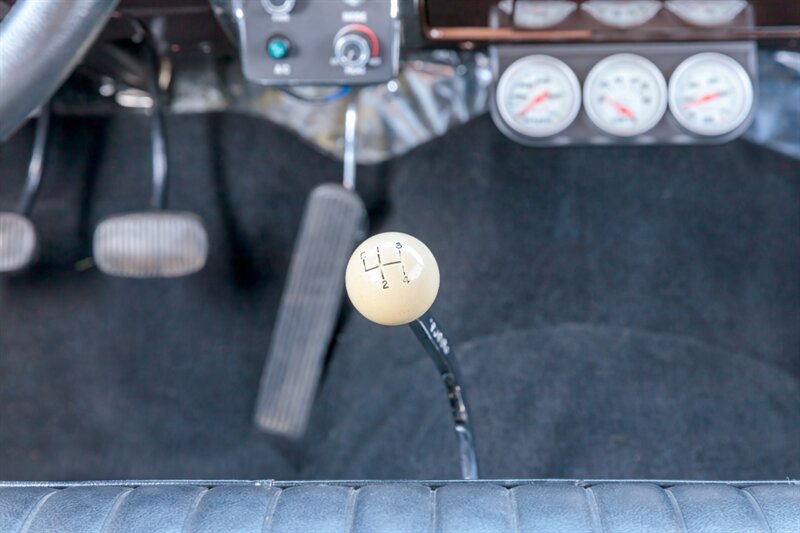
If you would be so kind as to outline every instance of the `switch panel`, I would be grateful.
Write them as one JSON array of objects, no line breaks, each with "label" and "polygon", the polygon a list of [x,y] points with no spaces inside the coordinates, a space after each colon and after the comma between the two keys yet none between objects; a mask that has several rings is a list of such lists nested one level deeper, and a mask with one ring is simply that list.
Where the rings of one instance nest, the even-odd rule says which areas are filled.
[{"label": "switch panel", "polygon": [[357,85],[381,83],[391,80],[398,72],[400,31],[398,16],[397,0],[235,0],[234,12],[238,22],[240,45],[244,74],[251,81],[266,85]]}]

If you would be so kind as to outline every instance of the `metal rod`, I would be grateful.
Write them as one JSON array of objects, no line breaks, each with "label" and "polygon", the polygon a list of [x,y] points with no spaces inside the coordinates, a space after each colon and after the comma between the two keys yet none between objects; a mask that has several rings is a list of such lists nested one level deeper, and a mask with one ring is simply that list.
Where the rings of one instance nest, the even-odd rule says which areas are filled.
[{"label": "metal rod", "polygon": [[148,68],[146,73],[147,83],[147,90],[151,97],[153,102],[150,112],[150,126],[152,166],[152,185],[151,208],[156,209],[166,209],[168,201],[169,171],[164,119],[161,90],[159,83],[159,78],[161,65],[160,56],[154,38],[148,30],[147,37],[144,41],[148,60]]},{"label": "metal rod", "polygon": [[166,208],[168,203],[169,174],[168,151],[165,129],[165,124],[162,101],[162,90],[159,80],[161,72],[162,58],[157,37],[145,22],[137,18],[131,18],[130,21],[136,30],[141,34],[145,59],[144,73],[146,90],[152,100],[152,105],[149,111],[150,121],[151,152],[152,164],[152,187],[150,204],[153,209],[161,210]]},{"label": "metal rod", "polygon": [[22,215],[27,216],[29,215],[39,191],[42,179],[45,159],[48,141],[50,120],[50,106],[48,102],[41,107],[39,116],[36,122],[33,147],[26,180],[23,191],[17,206],[17,212]]},{"label": "metal rod", "polygon": [[459,440],[459,455],[462,475],[463,479],[479,479],[478,464],[473,432],[470,420],[466,398],[454,353],[447,338],[431,313],[427,312],[409,325],[433,361],[440,373],[442,381],[446,389],[452,413],[456,433]]},{"label": "metal rod", "polygon": [[348,101],[345,117],[344,142],[343,163],[343,187],[348,190],[354,190],[356,184],[357,156],[357,127],[358,117],[357,106],[358,92],[354,89]]},{"label": "metal rod", "polygon": [[150,120],[150,129],[152,157],[152,170],[153,174],[151,204],[152,209],[166,209],[168,200],[168,172],[169,172],[166,140],[164,130],[164,119],[160,105],[156,102],[158,95],[152,95],[154,103]]}]

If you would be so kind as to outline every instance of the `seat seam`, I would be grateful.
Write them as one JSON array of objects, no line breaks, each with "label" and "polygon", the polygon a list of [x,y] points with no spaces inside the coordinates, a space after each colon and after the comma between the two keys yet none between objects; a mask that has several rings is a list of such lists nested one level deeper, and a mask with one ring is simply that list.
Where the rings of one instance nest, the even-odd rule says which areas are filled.
[{"label": "seat seam", "polygon": [[588,486],[583,489],[590,508],[590,512],[594,530],[600,533],[604,533],[604,528],[599,510],[599,506],[594,493],[591,487]]},{"label": "seat seam", "polygon": [[761,519],[766,527],[766,531],[772,533],[773,530],[765,514],[761,505],[747,488],[742,488],[744,489],[740,489],[756,511],[757,514]]},{"label": "seat seam", "polygon": [[[270,503],[267,507],[264,520],[262,524],[262,533],[265,533],[273,530],[273,522],[275,511],[277,507],[278,502],[283,493],[285,489],[276,489],[279,491],[272,499]],[[266,527],[269,526],[269,529]]]},{"label": "seat seam", "polygon": [[203,498],[209,493],[210,489],[206,487],[196,496],[194,501],[188,512],[183,524],[181,531],[184,533],[187,533],[191,530],[187,529],[194,514],[196,513]]},{"label": "seat seam", "polygon": [[128,488],[128,489],[119,494],[113,503],[112,502],[111,508],[108,514],[104,520],[99,530],[99,533],[103,533],[106,529],[112,518],[116,513],[121,506],[123,502],[123,500],[135,490],[134,488]]},{"label": "seat seam", "polygon": [[429,489],[431,494],[431,531],[434,533],[438,532],[437,515],[437,493],[438,489]]},{"label": "seat seam", "polygon": [[347,521],[345,529],[348,533],[353,533],[355,525],[355,515],[360,489],[358,488],[353,488],[348,495],[348,499],[346,505],[346,513]]},{"label": "seat seam", "polygon": [[511,508],[511,519],[514,533],[519,533],[520,531],[519,523],[518,506],[517,497],[515,487],[507,491],[508,494],[509,504]]},{"label": "seat seam", "polygon": [[32,522],[35,518],[35,515],[39,512],[46,502],[51,497],[55,494],[59,492],[59,490],[52,490],[52,491],[40,497],[36,504],[33,507],[26,517],[19,530],[20,533],[25,533],[30,527]]},{"label": "seat seam", "polygon": [[670,488],[663,488],[672,507],[674,512],[678,519],[679,524],[683,533],[688,533],[688,530],[682,511],[678,502]]}]

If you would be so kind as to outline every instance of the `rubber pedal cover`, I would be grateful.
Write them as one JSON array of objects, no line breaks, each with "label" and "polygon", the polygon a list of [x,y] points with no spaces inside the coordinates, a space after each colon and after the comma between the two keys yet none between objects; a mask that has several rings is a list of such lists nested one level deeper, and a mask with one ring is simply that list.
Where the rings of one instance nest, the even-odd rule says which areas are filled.
[{"label": "rubber pedal cover", "polygon": [[38,248],[36,231],[30,220],[24,216],[14,213],[0,213],[0,273],[16,272],[25,268],[33,262]]},{"label": "rubber pedal cover", "polygon": [[108,275],[132,278],[173,278],[195,273],[205,266],[208,254],[208,237],[202,219],[191,212],[167,211],[153,211],[132,213],[109,217],[98,224],[94,234],[93,245],[94,260],[99,270]]},{"label": "rubber pedal cover", "polygon": [[314,188],[307,202],[276,321],[267,360],[262,375],[254,417],[255,426],[263,431],[295,439],[301,437],[306,430],[324,362],[340,314],[344,289],[344,275],[347,262],[356,244],[364,237],[367,221],[366,208],[358,195],[338,185],[326,184]]}]

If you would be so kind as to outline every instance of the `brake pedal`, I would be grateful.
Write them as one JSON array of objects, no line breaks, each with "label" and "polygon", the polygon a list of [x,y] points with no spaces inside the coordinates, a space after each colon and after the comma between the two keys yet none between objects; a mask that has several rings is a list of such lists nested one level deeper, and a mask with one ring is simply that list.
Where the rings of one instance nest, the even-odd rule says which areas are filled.
[{"label": "brake pedal", "polygon": [[205,265],[208,253],[208,238],[201,219],[192,213],[185,212],[153,211],[112,216],[102,221],[95,230],[93,243],[95,263],[101,272],[114,276],[136,278],[171,278],[188,275],[200,271]]},{"label": "brake pedal", "polygon": [[354,191],[355,177],[355,98],[347,108],[343,185],[329,184],[319,186],[313,190],[306,205],[275,327],[267,360],[262,375],[254,417],[254,424],[263,431],[295,439],[302,437],[307,427],[326,355],[332,339],[341,309],[344,290],[344,274],[349,255],[366,233],[367,213],[362,200]]},{"label": "brake pedal", "polygon": [[[159,61],[156,45],[148,40],[146,50],[150,55],[152,71],[147,73],[148,90],[153,102],[150,112],[150,126],[152,169],[152,185],[151,210],[110,216],[97,225],[93,239],[93,253],[95,263],[100,271],[111,276],[134,278],[174,278],[188,275],[201,271],[207,261],[209,245],[207,233],[202,220],[199,216],[191,212],[167,210],[167,193],[169,181],[168,154],[164,129],[164,118],[161,105],[161,90],[158,84]],[[154,38],[146,30],[147,39]]]},{"label": "brake pedal", "polygon": [[40,188],[43,173],[50,123],[50,108],[48,103],[41,108],[36,124],[33,147],[24,189],[15,212],[0,212],[0,273],[10,273],[19,271],[24,269],[34,262],[38,251],[38,239],[36,230],[29,217]]}]

